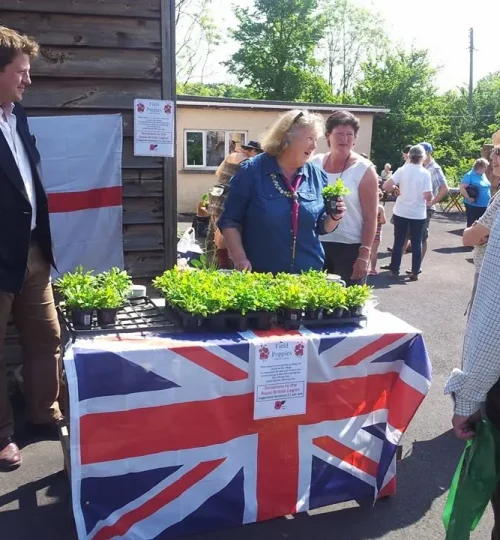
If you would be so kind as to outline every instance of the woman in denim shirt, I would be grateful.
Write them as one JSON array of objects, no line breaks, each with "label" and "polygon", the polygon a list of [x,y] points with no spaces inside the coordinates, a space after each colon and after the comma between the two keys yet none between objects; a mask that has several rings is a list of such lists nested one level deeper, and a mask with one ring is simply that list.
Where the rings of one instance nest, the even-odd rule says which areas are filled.
[{"label": "woman in denim shirt", "polygon": [[341,200],[337,206],[339,213],[332,216],[326,214],[322,192],[327,183],[326,174],[308,161],[316,149],[318,137],[325,131],[322,116],[302,111],[294,110],[283,114],[270,130],[262,143],[263,153],[243,163],[238,172],[231,181],[229,191],[224,210],[218,222],[218,227],[222,232],[231,258],[237,270],[252,270],[258,272],[283,272],[298,273],[311,269],[322,270],[324,261],[324,252],[318,236],[335,230],[346,208]]}]

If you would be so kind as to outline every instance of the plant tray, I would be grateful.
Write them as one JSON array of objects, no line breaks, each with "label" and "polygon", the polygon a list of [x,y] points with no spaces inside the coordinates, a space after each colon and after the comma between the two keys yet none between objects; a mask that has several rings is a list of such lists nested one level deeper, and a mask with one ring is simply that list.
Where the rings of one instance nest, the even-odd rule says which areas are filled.
[{"label": "plant tray", "polygon": [[222,313],[205,317],[190,314],[172,306],[166,306],[165,311],[166,317],[184,331],[189,332],[205,331],[217,333],[232,331],[240,332],[248,329],[269,330],[277,319],[275,313],[261,312],[254,312],[244,315],[237,313]]},{"label": "plant tray", "polygon": [[349,325],[359,325],[367,320],[367,316],[363,315],[362,316],[350,317],[318,319],[309,319],[303,318],[298,321],[286,320],[281,317],[279,319],[279,324],[287,330],[297,329],[301,326],[308,328],[322,328],[337,327]]},{"label": "plant tray", "polygon": [[111,333],[155,332],[172,332],[176,330],[171,322],[166,316],[163,309],[156,306],[149,298],[145,297],[136,297],[128,299],[124,306],[118,310],[115,324],[102,327],[98,325],[95,310],[92,316],[92,325],[91,329],[75,329],[71,320],[71,313],[63,306],[58,306],[57,308],[60,318],[71,337],[72,343],[78,338],[89,337]]}]

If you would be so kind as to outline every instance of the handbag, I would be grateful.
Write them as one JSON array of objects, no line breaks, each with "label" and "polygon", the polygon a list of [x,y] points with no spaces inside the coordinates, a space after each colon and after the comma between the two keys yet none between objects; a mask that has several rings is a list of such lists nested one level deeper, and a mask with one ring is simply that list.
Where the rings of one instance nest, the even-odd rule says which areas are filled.
[{"label": "handbag", "polygon": [[479,190],[478,186],[477,186],[470,184],[465,188],[469,197],[475,200],[478,198],[479,194]]}]

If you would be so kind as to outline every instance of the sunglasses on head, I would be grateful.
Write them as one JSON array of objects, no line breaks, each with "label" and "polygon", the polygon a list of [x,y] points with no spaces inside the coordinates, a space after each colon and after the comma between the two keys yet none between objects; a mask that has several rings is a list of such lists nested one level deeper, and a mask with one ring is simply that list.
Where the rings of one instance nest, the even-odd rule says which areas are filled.
[{"label": "sunglasses on head", "polygon": [[303,111],[302,111],[298,113],[293,120],[292,124],[294,124],[298,122],[301,117],[305,116]]}]

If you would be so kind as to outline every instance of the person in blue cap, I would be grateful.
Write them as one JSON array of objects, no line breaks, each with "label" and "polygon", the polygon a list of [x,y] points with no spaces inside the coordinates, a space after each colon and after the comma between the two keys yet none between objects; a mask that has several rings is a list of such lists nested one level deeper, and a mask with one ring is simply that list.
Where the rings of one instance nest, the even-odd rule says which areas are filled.
[{"label": "person in blue cap", "polygon": [[[448,193],[449,188],[443,171],[439,164],[433,159],[433,146],[428,142],[423,142],[419,144],[423,146],[426,152],[426,156],[424,160],[424,167],[431,173],[432,187],[432,192],[433,198],[427,205],[427,217],[423,232],[422,257],[423,262],[427,249],[427,241],[429,233],[429,229],[430,221],[435,211],[436,207],[435,205],[439,203],[445,198]],[[407,271],[407,273],[411,273],[411,271]]]}]

